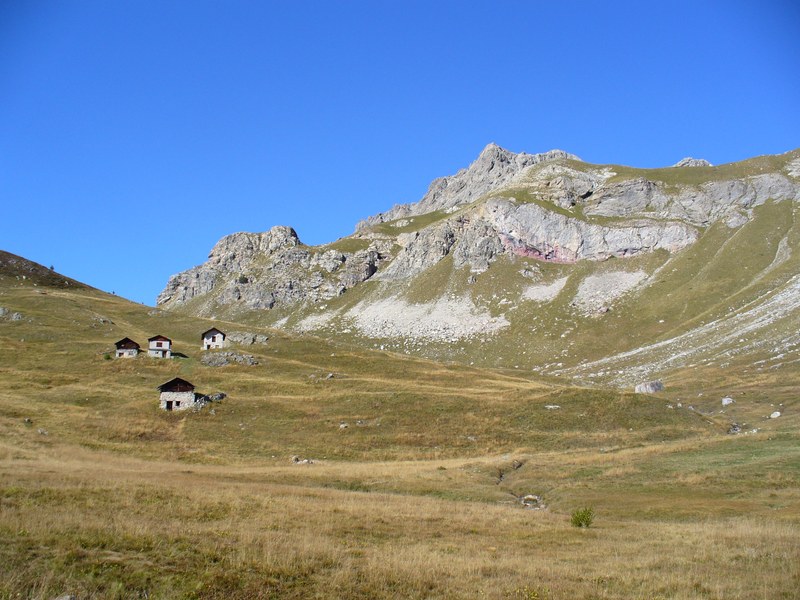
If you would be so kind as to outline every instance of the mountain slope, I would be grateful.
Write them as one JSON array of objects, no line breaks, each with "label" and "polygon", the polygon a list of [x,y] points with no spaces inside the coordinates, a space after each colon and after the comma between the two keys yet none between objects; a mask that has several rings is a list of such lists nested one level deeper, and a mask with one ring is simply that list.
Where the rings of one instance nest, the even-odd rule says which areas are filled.
[{"label": "mountain slope", "polygon": [[232,234],[216,244],[207,263],[173,277],[158,300],[161,306],[189,314],[220,316],[351,340],[358,343],[465,363],[529,369],[590,382],[623,385],[704,364],[747,364],[788,354],[793,365],[800,298],[794,278],[800,271],[797,255],[797,208],[800,197],[800,151],[713,167],[696,160],[690,166],[650,169],[588,164],[557,150],[543,155],[515,155],[490,144],[467,170],[435,182],[420,203],[402,206],[362,222],[354,235],[321,247],[305,247],[290,228],[280,227],[261,234]]}]

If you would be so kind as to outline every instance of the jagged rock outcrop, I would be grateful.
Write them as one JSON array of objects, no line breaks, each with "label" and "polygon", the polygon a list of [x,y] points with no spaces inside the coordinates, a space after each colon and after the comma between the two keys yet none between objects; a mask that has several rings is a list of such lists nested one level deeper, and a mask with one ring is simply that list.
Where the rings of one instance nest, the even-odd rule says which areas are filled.
[{"label": "jagged rock outcrop", "polygon": [[357,225],[357,231],[375,224],[440,210],[449,210],[473,202],[488,193],[510,183],[526,168],[545,162],[563,159],[581,160],[576,156],[557,149],[538,154],[512,153],[491,142],[467,169],[463,169],[454,175],[437,179],[432,182],[427,193],[419,202],[395,206],[391,210],[368,218]]},{"label": "jagged rock outcrop", "polygon": [[206,263],[171,277],[166,287],[156,300],[159,305],[174,306],[184,304],[197,297],[209,296],[213,292],[215,302],[222,305],[235,305],[250,310],[270,309],[277,303],[293,303],[303,301],[318,301],[332,298],[372,276],[382,258],[378,251],[371,249],[350,253],[333,250],[322,251],[302,245],[295,231],[289,227],[277,226],[264,233],[237,233],[225,237],[214,246]]},{"label": "jagged rock outcrop", "polygon": [[606,180],[606,175],[602,172],[585,171],[572,168],[559,162],[560,163],[549,163],[519,179],[518,183],[524,185],[532,195],[544,201],[552,203],[560,208],[569,209],[590,196]]}]

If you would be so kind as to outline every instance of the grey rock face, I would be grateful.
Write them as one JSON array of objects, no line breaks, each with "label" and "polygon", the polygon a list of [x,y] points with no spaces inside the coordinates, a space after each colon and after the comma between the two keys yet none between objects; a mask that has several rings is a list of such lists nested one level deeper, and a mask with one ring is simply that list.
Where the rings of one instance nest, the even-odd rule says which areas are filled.
[{"label": "grey rock face", "polygon": [[469,266],[472,271],[479,272],[486,270],[496,257],[504,253],[530,257],[549,262],[570,263],[585,259],[598,261],[613,257],[624,257],[660,249],[676,252],[694,242],[699,234],[695,228],[679,221],[661,221],[641,219],[630,220],[617,226],[604,226],[569,217],[532,203],[518,203],[512,198],[493,198],[466,215],[458,216],[404,237],[401,241],[403,247],[396,257],[377,277],[382,280],[404,279],[418,274],[435,264],[452,252],[455,267]]},{"label": "grey rock face", "polygon": [[569,263],[584,259],[601,260],[614,256],[622,257],[663,248],[673,252],[683,248],[693,242],[697,236],[696,230],[682,223],[639,220],[631,221],[615,227],[593,224],[548,210],[536,204],[516,204],[513,200],[499,198],[488,201],[482,208],[483,216],[499,234],[506,250],[514,254],[533,257],[548,261]]},{"label": "grey rock face", "polygon": [[706,226],[733,213],[761,205],[769,199],[777,201],[789,200],[800,201],[800,188],[785,176],[777,173],[769,173],[735,180],[712,181],[696,186],[683,186],[669,191],[664,184],[640,178],[602,186],[586,199],[583,211],[586,216],[619,217],[637,216],[664,219],[676,219],[698,226]]}]

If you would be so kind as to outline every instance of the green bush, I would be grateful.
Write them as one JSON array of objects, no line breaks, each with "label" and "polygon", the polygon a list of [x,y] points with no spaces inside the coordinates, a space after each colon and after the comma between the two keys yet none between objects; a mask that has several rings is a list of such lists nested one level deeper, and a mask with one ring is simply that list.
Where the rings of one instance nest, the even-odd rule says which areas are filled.
[{"label": "green bush", "polygon": [[590,507],[578,509],[573,512],[571,516],[571,524],[576,527],[584,527],[588,528],[592,523],[594,518],[594,510]]}]

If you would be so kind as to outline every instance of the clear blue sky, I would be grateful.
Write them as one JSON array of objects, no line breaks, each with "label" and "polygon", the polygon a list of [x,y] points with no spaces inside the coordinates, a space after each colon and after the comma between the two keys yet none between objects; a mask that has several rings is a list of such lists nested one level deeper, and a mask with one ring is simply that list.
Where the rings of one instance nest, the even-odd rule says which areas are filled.
[{"label": "clear blue sky", "polygon": [[219,238],[235,231],[263,231],[276,224],[292,225],[306,244],[323,244],[350,233],[359,219],[422,196],[431,180],[466,167],[491,140],[513,151],[568,150],[591,162],[665,167],[690,154],[718,164],[767,153],[782,153],[800,145],[800,7],[789,1],[584,2],[387,0],[354,1],[3,0],[0,4],[0,247],[108,291],[151,305],[171,274],[201,263]]}]

